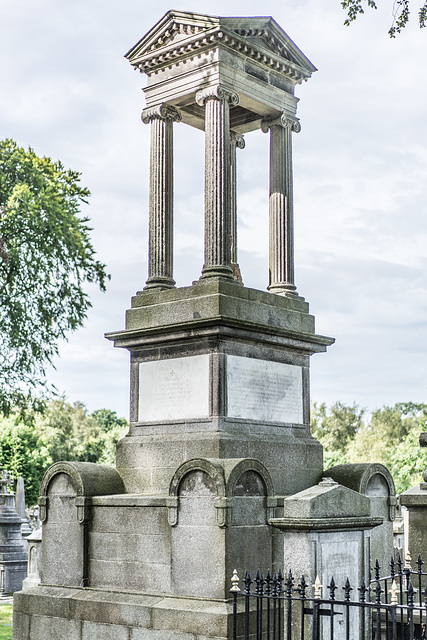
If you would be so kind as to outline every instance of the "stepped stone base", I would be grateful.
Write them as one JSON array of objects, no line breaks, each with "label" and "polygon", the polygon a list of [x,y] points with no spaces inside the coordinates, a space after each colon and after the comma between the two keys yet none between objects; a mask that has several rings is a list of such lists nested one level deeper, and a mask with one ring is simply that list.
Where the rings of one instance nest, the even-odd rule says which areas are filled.
[{"label": "stepped stone base", "polygon": [[99,590],[42,586],[14,596],[13,640],[64,640],[129,640],[208,640],[227,640],[232,622],[232,612],[230,603],[222,600],[170,597],[152,594],[147,595],[124,592],[112,592]]}]

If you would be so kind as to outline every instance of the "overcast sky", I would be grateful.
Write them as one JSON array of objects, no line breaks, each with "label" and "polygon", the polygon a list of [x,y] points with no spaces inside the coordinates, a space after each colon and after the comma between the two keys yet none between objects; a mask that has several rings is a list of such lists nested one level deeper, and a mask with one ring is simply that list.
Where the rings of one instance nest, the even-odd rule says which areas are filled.
[{"label": "overcast sky", "polygon": [[[143,287],[147,276],[147,244],[149,127],[140,123],[145,76],[134,71],[123,56],[170,8],[216,15],[271,15],[319,70],[297,90],[302,131],[293,137],[296,246],[296,285],[316,318],[317,333],[337,338],[329,353],[312,356],[312,400],[356,402],[370,410],[400,401],[427,402],[427,222],[427,87],[426,76],[427,30],[417,29],[415,5],[413,23],[393,41],[386,35],[392,20],[392,0],[379,0],[379,11],[368,10],[349,29],[343,26],[345,15],[338,0],[204,1],[195,3],[100,0],[0,0],[0,134],[82,172],[82,183],[92,191],[90,207],[83,211],[92,218],[93,240],[99,258],[107,264],[112,277],[106,295],[90,289],[93,306],[85,326],[64,343],[51,379],[70,401],[82,400],[90,410],[106,406],[128,417],[129,352],[115,349],[102,334],[124,328],[124,313],[132,295]],[[203,134],[180,124],[175,127],[175,277],[179,286],[188,285],[200,275],[203,259]],[[264,289],[268,283],[268,137],[259,131],[246,134],[246,149],[239,152],[239,261],[246,286]]]}]

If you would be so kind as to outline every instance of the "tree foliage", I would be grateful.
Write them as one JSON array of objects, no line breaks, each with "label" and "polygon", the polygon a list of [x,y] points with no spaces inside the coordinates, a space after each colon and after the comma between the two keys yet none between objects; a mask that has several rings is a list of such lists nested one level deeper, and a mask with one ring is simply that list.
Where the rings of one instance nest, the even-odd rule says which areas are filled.
[{"label": "tree foliage", "polygon": [[13,140],[0,141],[0,411],[7,415],[13,406],[26,406],[29,397],[31,404],[37,404],[37,393],[47,388],[45,369],[57,353],[59,340],[66,339],[68,333],[82,326],[91,303],[82,285],[96,282],[103,291],[108,275],[103,264],[97,260],[90,238],[90,229],[87,224],[88,218],[80,216],[80,205],[87,202],[90,192],[80,185],[80,174],[46,157],[39,158],[33,150],[20,148]]},{"label": "tree foliage", "polygon": [[0,465],[7,469],[15,479],[20,476],[24,477],[27,504],[36,504],[42,477],[49,466],[55,462],[66,460],[111,464],[115,463],[115,448],[119,438],[123,436],[128,426],[127,419],[117,417],[116,412],[106,409],[101,409],[89,414],[85,406],[79,402],[71,404],[66,402],[63,397],[47,403],[44,413],[30,412],[23,418],[17,413],[12,413],[6,418],[0,419]]},{"label": "tree foliage", "polygon": [[[389,29],[388,34],[393,38],[407,26],[410,18],[410,4],[409,0],[393,0],[392,7],[392,24]],[[348,27],[360,14],[364,14],[364,7],[369,7],[377,10],[377,3],[373,0],[342,0],[341,5],[343,9],[348,13],[344,23]],[[427,17],[427,0],[425,0],[418,10],[418,20],[420,28],[426,27]]]},{"label": "tree foliage", "polygon": [[392,473],[398,494],[423,480],[422,475],[427,466],[427,451],[419,446],[419,434],[427,429],[427,404],[407,402],[383,407],[372,413],[370,420],[364,421],[365,412],[355,404],[347,406],[337,401],[329,408],[324,404],[312,406],[312,433],[324,446],[325,468],[339,464],[365,462],[379,462],[386,465]]}]

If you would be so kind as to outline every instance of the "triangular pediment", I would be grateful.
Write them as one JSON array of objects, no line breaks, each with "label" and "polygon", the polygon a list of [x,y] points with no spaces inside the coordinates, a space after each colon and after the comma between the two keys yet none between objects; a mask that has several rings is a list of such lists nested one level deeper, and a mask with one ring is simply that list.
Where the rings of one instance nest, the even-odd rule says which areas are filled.
[{"label": "triangular pediment", "polygon": [[173,10],[168,12],[126,55],[131,64],[142,71],[152,70],[180,58],[191,56],[195,53],[222,45],[272,68],[276,68],[297,81],[307,78],[316,70],[314,66],[276,22],[270,17],[219,17]]},{"label": "triangular pediment", "polygon": [[227,18],[220,18],[220,23],[222,27],[251,43],[259,49],[287,60],[311,73],[317,70],[316,68],[272,17],[268,16],[266,17],[259,17],[239,18],[235,17]]},{"label": "triangular pediment", "polygon": [[149,56],[154,54],[158,55],[176,45],[184,46],[185,40],[191,40],[195,36],[207,34],[213,29],[218,29],[220,24],[219,18],[211,16],[187,12],[173,11],[169,11],[163,17],[125,56],[134,66]]}]

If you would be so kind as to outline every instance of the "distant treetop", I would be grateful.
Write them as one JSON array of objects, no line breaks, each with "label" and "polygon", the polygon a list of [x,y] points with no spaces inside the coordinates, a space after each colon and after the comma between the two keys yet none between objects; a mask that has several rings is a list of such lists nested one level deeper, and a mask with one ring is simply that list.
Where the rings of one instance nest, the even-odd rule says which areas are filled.
[{"label": "distant treetop", "polygon": [[[409,21],[410,15],[410,0],[394,0],[392,3],[392,24],[388,31],[389,35],[393,38],[405,28]],[[348,27],[359,15],[364,13],[364,7],[367,6],[374,9],[378,9],[375,0],[342,0],[341,5],[343,9],[347,12],[347,17],[344,23]],[[420,28],[426,27],[427,17],[427,0],[425,0],[418,10],[418,19]]]}]

